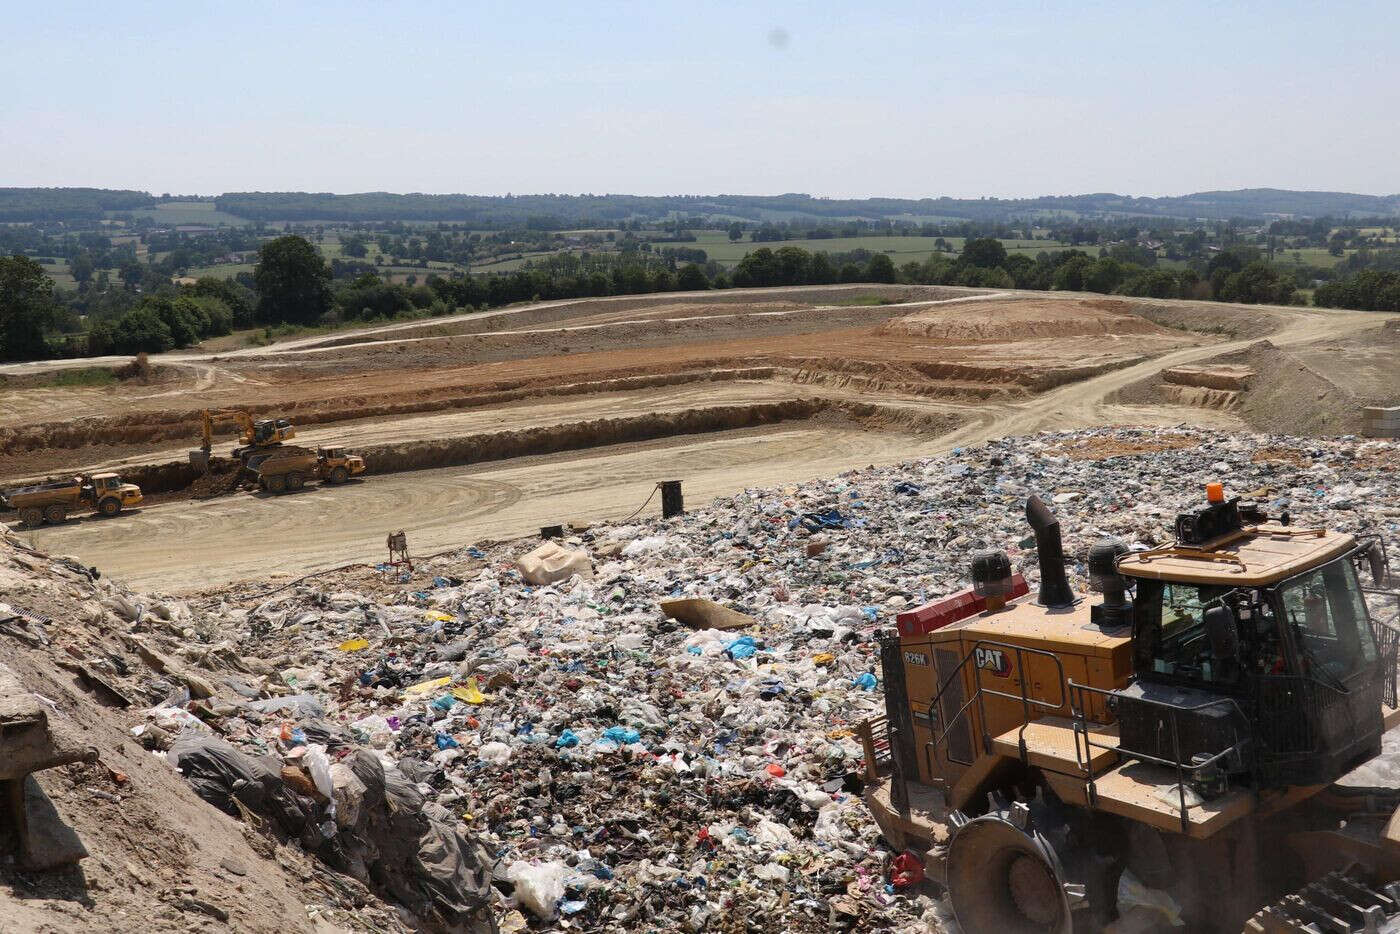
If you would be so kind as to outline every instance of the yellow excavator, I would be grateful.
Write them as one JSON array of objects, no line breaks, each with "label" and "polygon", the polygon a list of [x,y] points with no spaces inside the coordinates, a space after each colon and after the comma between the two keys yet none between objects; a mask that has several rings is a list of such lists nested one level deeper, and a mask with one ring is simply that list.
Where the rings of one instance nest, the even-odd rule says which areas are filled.
[{"label": "yellow excavator", "polygon": [[[1286,514],[1271,517],[1211,483],[1205,507],[1178,516],[1173,543],[1144,551],[1110,539],[1091,547],[1084,563],[1099,604],[1071,591],[1057,519],[1033,496],[1026,507],[1041,571],[1037,597],[1001,550],[974,555],[971,589],[900,614],[897,629],[880,643],[887,716],[864,724],[870,808],[892,846],[927,853],[929,875],[942,877],[960,928],[968,934],[1067,934],[1092,931],[1398,932],[1400,922],[1400,765],[1385,732],[1399,724],[1400,598],[1380,539],[1294,525]],[[1145,910],[1153,925],[1121,927]]]},{"label": "yellow excavator", "polygon": [[190,463],[206,474],[210,468],[214,422],[228,420],[236,423],[240,428],[239,445],[233,449],[232,455],[242,466],[256,470],[260,463],[273,453],[285,442],[295,437],[295,429],[288,419],[266,419],[256,420],[246,411],[237,409],[201,411],[201,448],[189,452]]}]

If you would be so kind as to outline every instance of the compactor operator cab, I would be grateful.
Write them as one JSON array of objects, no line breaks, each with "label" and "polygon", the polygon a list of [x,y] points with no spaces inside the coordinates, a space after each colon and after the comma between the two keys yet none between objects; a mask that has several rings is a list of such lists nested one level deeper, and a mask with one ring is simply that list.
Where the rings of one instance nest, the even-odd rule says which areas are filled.
[{"label": "compactor operator cab", "polygon": [[[1368,551],[1348,534],[1291,527],[1286,516],[1272,522],[1255,509],[1242,510],[1213,483],[1208,508],[1179,517],[1174,545],[1120,556],[1116,563],[1125,588],[1132,588],[1133,684],[1113,698],[1127,749],[1140,745],[1168,760],[1218,752],[1227,744],[1235,749],[1221,764],[1231,773],[1249,776],[1258,787],[1329,782],[1379,751],[1382,723],[1381,701],[1387,675],[1356,564]],[[1194,708],[1199,715],[1183,722],[1209,723],[1204,732],[1170,741],[1160,734],[1162,719],[1133,701]]]},{"label": "compactor operator cab", "polygon": [[276,443],[286,440],[294,436],[294,431],[288,419],[267,419],[254,422],[252,442],[257,445],[264,445]]}]

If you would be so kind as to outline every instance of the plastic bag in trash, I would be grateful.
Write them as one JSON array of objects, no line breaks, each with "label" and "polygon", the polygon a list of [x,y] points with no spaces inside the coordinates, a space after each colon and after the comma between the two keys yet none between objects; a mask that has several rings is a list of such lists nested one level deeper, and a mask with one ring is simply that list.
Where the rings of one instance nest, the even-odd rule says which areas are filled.
[{"label": "plastic bag in trash", "polygon": [[1184,927],[1180,907],[1169,893],[1163,890],[1148,887],[1126,868],[1120,876],[1117,889],[1117,905],[1120,918],[1126,920],[1135,915],[1174,927]]},{"label": "plastic bag in trash", "polygon": [[723,651],[735,660],[751,658],[757,651],[757,644],[752,636],[743,636],[728,643]]},{"label": "plastic bag in trash", "polygon": [[903,889],[917,884],[925,878],[925,867],[921,860],[913,853],[908,850],[897,855],[893,861],[890,881],[897,890]]},{"label": "plastic bag in trash", "polygon": [[550,920],[556,916],[558,904],[565,896],[565,883],[569,870],[565,862],[557,861],[535,864],[517,860],[508,867],[506,877],[515,887],[515,895],[520,904],[541,920]]},{"label": "plastic bag in trash", "polygon": [[512,757],[511,747],[501,742],[490,742],[481,747],[478,753],[479,759],[497,765],[506,765]]},{"label": "plastic bag in trash", "polygon": [[640,733],[638,730],[621,726],[614,726],[605,730],[603,736],[618,743],[626,745],[638,742],[640,739]]}]

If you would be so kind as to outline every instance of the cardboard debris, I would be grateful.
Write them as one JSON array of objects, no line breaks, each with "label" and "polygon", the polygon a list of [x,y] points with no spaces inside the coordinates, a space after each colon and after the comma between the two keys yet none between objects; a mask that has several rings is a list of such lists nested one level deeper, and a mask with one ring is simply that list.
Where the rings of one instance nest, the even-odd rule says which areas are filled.
[{"label": "cardboard debris", "polygon": [[660,601],[660,607],[666,616],[679,621],[693,629],[707,629],[730,630],[743,628],[757,624],[756,620],[751,616],[735,611],[713,601],[702,598],[686,598]]}]

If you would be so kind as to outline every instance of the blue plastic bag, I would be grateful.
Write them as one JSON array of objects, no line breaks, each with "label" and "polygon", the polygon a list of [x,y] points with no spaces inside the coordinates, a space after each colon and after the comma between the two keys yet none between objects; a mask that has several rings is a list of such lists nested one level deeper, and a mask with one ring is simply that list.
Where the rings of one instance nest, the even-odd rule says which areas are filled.
[{"label": "blue plastic bag", "polygon": [[565,728],[561,733],[554,744],[556,748],[573,748],[579,745],[580,739],[571,729]]},{"label": "blue plastic bag", "polygon": [[443,733],[436,733],[435,740],[438,749],[443,750],[451,748],[460,748],[460,743],[456,741],[453,737]]},{"label": "blue plastic bag", "polygon": [[640,740],[640,735],[639,731],[628,727],[618,726],[613,726],[604,731],[603,738],[624,745],[635,743]]},{"label": "blue plastic bag", "polygon": [[876,676],[869,672],[864,672],[857,678],[852,681],[853,685],[867,691],[871,691],[875,689],[878,683]]},{"label": "blue plastic bag", "polygon": [[753,637],[746,635],[732,641],[725,648],[725,653],[735,660],[749,658],[757,653],[757,645]]}]

